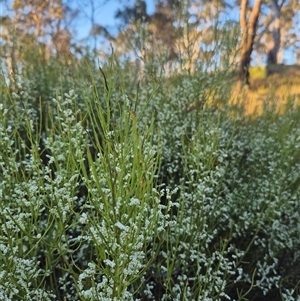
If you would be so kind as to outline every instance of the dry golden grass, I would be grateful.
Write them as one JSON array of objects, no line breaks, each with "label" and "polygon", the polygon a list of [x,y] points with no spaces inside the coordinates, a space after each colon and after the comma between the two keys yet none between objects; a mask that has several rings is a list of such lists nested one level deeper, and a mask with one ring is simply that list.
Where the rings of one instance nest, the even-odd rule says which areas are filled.
[{"label": "dry golden grass", "polygon": [[293,106],[295,107],[300,105],[300,66],[296,65],[288,66],[278,65],[276,66],[272,66],[268,71],[270,75],[268,77],[266,72],[260,68],[257,68],[251,75],[251,69],[250,72],[251,78],[250,87],[246,87],[241,90],[239,87],[235,87],[233,90],[230,102],[233,105],[241,105],[244,109],[246,115],[260,115],[265,109],[272,108],[280,113],[284,113],[287,108]]}]

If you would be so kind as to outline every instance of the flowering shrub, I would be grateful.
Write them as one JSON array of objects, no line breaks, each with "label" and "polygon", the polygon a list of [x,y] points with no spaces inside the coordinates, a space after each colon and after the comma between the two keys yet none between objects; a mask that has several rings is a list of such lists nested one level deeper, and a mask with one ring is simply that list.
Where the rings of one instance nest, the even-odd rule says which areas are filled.
[{"label": "flowering shrub", "polygon": [[[299,224],[300,212],[300,147],[299,110],[290,110],[281,116],[271,111],[254,119],[233,117],[228,108],[216,109],[213,102],[215,97],[222,98],[214,87],[225,87],[222,95],[225,103],[229,88],[222,86],[221,77],[202,74],[152,82],[141,82],[139,88],[132,86],[124,74],[120,65],[111,63],[90,82],[85,78],[75,78],[76,86],[67,92],[57,89],[54,76],[45,91],[47,97],[37,100],[33,82],[47,79],[18,76],[15,85],[26,89],[22,92],[6,90],[0,106],[0,205],[1,218],[0,239],[0,300],[299,300],[300,258]],[[205,102],[200,106],[196,106],[199,96]],[[65,89],[72,83],[68,77]],[[189,110],[190,103],[195,103],[193,109]]]},{"label": "flowering shrub", "polygon": [[[54,112],[49,112],[50,119],[45,132],[41,132],[39,125],[34,125],[27,111],[21,112],[19,118],[24,122],[17,124],[8,119],[10,111],[2,106],[1,143],[1,175],[1,209],[3,214],[2,227],[2,274],[1,291],[5,300],[42,295],[39,283],[43,283],[45,298],[53,298],[55,292],[68,299],[95,300],[99,297],[118,300],[129,298],[132,294],[127,291],[128,287],[138,279],[154,256],[157,250],[148,250],[147,246],[163,231],[168,222],[166,207],[160,204],[160,192],[154,186],[155,174],[158,167],[159,149],[151,144],[151,128],[143,134],[138,131],[135,115],[131,114],[129,106],[121,107],[118,119],[120,123],[109,130],[100,106],[95,115],[86,118],[99,118],[104,141],[91,139],[89,133],[96,133],[95,125],[85,128],[84,119],[77,121],[81,111],[76,106],[76,95],[72,89],[67,95],[53,99]],[[84,187],[87,193],[80,194],[80,187]],[[12,267],[14,261],[21,266]],[[10,265],[13,270],[5,271]],[[20,279],[16,278],[20,272],[22,276]],[[13,280],[6,283],[9,276]],[[12,100],[13,105],[19,102]]]}]

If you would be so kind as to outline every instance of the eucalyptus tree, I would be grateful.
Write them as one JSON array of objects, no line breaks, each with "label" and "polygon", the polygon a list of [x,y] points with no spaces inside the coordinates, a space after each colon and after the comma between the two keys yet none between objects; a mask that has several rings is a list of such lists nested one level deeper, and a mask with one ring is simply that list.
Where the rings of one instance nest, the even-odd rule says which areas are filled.
[{"label": "eucalyptus tree", "polygon": [[240,16],[241,38],[241,49],[239,71],[239,81],[243,82],[247,85],[249,85],[249,68],[251,60],[251,56],[256,35],[258,20],[260,13],[261,7],[263,0],[256,0],[251,8],[249,4],[249,0],[241,0],[240,5]]},{"label": "eucalyptus tree", "polygon": [[15,71],[18,60],[27,59],[32,59],[32,55],[30,52],[32,48],[38,46],[42,49],[46,59],[54,53],[64,54],[68,54],[70,51],[72,35],[69,24],[76,15],[69,7],[60,0],[47,1],[33,0],[15,0],[5,2],[5,15],[1,18],[6,22],[2,22],[1,39],[7,58],[8,66],[11,72]]},{"label": "eucalyptus tree", "polygon": [[281,1],[281,3],[280,4],[278,0],[270,0],[270,7],[272,11],[273,14],[270,25],[270,30],[272,38],[272,43],[271,43],[267,53],[267,63],[268,65],[272,64],[276,64],[278,60],[278,53],[280,48],[281,34],[280,25],[281,13],[281,9],[285,1]]},{"label": "eucalyptus tree", "polygon": [[165,69],[173,70],[178,68],[189,72],[193,72],[197,68],[205,61],[210,60],[216,55],[216,50],[219,46],[216,40],[220,38],[219,32],[225,32],[219,19],[223,16],[228,5],[224,0],[201,0],[186,0],[182,1],[174,0],[158,0],[155,4],[155,11],[151,15],[147,13],[147,9],[146,2],[142,0],[136,0],[133,6],[126,6],[115,15],[121,21],[122,27],[116,41],[117,48],[125,52],[131,50],[143,61],[156,57],[164,58],[165,65]]},{"label": "eucalyptus tree", "polygon": [[149,14],[147,10],[147,3],[143,0],[136,0],[133,5],[124,7],[117,12],[116,17],[119,21],[119,32],[114,42],[115,47],[120,55],[128,55],[131,59],[135,58],[138,69],[142,69],[147,68],[150,73],[154,73],[159,69],[162,71],[165,67],[165,63],[176,61],[178,56],[176,45],[176,41],[181,34],[181,30],[178,21],[178,11],[182,1],[167,0],[161,1],[156,1],[154,13]]},{"label": "eucalyptus tree", "polygon": [[263,4],[261,12],[262,12],[259,24],[259,31],[255,45],[258,53],[266,55],[266,60],[268,65],[281,63],[283,59],[283,54],[286,49],[289,49],[297,55],[297,45],[300,41],[299,29],[300,23],[300,2],[293,0],[265,0]]}]

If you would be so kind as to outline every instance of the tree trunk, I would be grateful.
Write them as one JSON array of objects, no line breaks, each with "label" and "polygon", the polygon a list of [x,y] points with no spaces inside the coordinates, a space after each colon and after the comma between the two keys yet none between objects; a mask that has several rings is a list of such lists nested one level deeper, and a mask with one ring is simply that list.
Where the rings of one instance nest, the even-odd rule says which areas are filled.
[{"label": "tree trunk", "polygon": [[274,16],[271,25],[272,38],[273,40],[270,48],[267,54],[267,65],[276,64],[278,63],[278,54],[280,47],[280,24],[281,8],[278,4],[277,0],[271,0],[271,3]]},{"label": "tree trunk", "polygon": [[253,48],[254,41],[256,34],[256,29],[261,6],[263,0],[256,0],[251,11],[249,18],[247,20],[247,11],[249,0],[242,0],[240,10],[240,23],[242,35],[241,48],[241,52],[239,72],[239,81],[249,85],[249,67],[251,60],[251,55]]}]

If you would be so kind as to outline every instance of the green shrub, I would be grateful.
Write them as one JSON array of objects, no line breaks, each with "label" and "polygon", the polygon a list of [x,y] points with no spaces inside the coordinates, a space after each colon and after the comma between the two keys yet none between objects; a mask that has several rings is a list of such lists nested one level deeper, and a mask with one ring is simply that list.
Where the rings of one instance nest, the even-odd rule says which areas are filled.
[{"label": "green shrub", "polygon": [[[112,57],[99,71],[93,64],[78,63],[72,74],[68,73],[65,65],[57,64],[60,71],[45,63],[42,71],[30,72],[24,67],[16,78],[13,91],[4,87],[0,109],[0,248],[0,300],[298,300],[300,271],[299,249],[300,147],[299,110],[287,109],[284,115],[278,115],[270,110],[257,119],[233,117],[230,108],[224,105],[229,98],[230,87],[226,72],[212,74],[178,75],[174,78],[143,81],[137,86],[130,80],[129,71]],[[204,105],[188,109],[191,103],[197,102],[200,98],[205,99]]]}]

